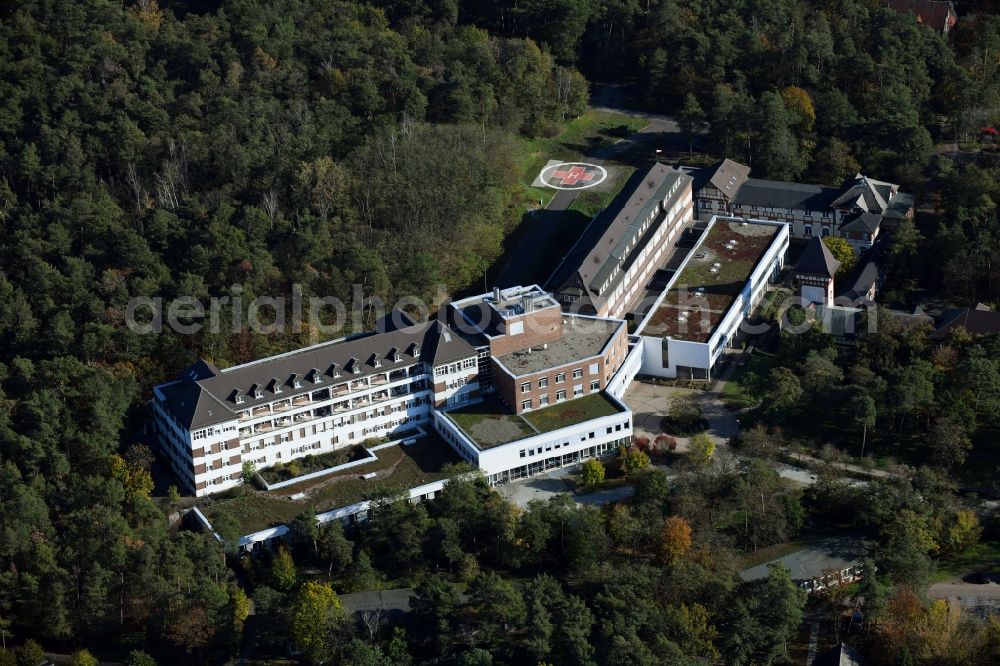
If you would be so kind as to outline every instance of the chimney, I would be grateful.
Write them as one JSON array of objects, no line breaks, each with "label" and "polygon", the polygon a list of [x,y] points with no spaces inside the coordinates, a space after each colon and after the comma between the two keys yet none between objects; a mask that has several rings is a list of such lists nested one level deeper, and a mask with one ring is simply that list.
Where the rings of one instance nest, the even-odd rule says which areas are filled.
[{"label": "chimney", "polygon": [[532,298],[530,294],[523,294],[522,297],[522,308],[524,313],[528,313],[532,311]]},{"label": "chimney", "polygon": [[499,286],[495,286],[493,292],[493,297],[495,302],[499,303],[499,302],[501,298],[501,290]]}]

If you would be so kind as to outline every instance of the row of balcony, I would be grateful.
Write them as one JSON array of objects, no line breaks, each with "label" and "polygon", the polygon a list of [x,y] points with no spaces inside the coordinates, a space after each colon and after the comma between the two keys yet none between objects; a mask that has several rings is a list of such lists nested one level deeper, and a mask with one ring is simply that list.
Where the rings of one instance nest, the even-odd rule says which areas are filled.
[{"label": "row of balcony", "polygon": [[[291,426],[309,422],[335,414],[378,404],[416,392],[424,390],[427,382],[421,382],[413,386],[412,391],[410,386],[402,386],[389,390],[321,407],[310,412],[304,412],[291,416],[280,417],[250,426],[241,427],[239,433],[242,438],[265,433]],[[406,410],[402,408],[394,411]]]},{"label": "row of balcony", "polygon": [[[314,391],[310,393],[258,406],[240,413],[239,420],[245,421],[260,417],[283,413],[297,408],[351,394],[362,390],[385,385],[425,373],[422,365],[417,365],[407,369],[398,369],[325,388]],[[409,387],[393,387],[393,391]],[[395,392],[393,396],[406,394]]]}]

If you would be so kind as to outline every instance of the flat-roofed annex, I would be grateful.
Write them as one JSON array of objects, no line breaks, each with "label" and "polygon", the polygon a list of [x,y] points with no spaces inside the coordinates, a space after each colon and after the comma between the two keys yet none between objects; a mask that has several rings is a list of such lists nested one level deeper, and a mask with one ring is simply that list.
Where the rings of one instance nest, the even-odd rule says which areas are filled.
[{"label": "flat-roofed annex", "polygon": [[516,377],[541,372],[548,369],[565,366],[601,355],[620,329],[625,326],[625,321],[619,320],[565,314],[562,318],[563,326],[561,338],[545,345],[517,351],[496,357],[496,361]]},{"label": "flat-roofed annex", "polygon": [[780,227],[774,223],[718,219],[691,251],[687,263],[672,283],[662,302],[640,331],[642,335],[665,337],[694,342],[707,342],[717,326],[744,288],[757,266],[780,231]]}]

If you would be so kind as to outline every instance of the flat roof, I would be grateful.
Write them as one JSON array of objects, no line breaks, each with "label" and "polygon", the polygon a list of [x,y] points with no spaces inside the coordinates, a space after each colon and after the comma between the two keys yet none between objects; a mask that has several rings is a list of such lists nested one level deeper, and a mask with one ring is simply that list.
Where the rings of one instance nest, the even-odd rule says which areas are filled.
[{"label": "flat roof", "polygon": [[483,451],[531,437],[624,411],[602,393],[593,393],[586,396],[557,403],[553,405],[518,415],[492,395],[480,402],[447,412],[445,416],[458,426],[479,450]]},{"label": "flat roof", "polygon": [[[199,499],[197,505],[218,531],[229,524],[242,535],[288,523],[309,507],[319,513],[351,505],[366,499],[372,491],[409,489],[449,477],[446,465],[463,462],[454,451],[433,429],[427,428],[429,434],[410,445],[399,444],[375,452],[376,460],[362,466],[341,470],[279,489],[269,491],[251,490],[235,496],[228,492]],[[363,474],[377,472],[374,479],[362,479]],[[295,500],[289,498],[301,493],[303,498]]]},{"label": "flat roof", "polygon": [[697,342],[707,342],[717,326],[743,289],[756,267],[780,231],[780,225],[749,221],[718,219],[690,252],[690,258],[654,313],[639,332],[643,335],[664,337]]},{"label": "flat roof", "polygon": [[869,551],[860,537],[848,535],[820,540],[808,547],[775,560],[741,571],[740,576],[746,582],[766,577],[769,573],[768,564],[781,564],[790,570],[791,577],[796,583],[801,583],[819,578],[832,571],[840,570],[860,563]]},{"label": "flat roof", "polygon": [[555,341],[547,343],[546,347],[534,347],[495,357],[498,362],[515,376],[530,374],[583,361],[600,355],[616,333],[625,323],[621,320],[614,320],[568,315],[563,315],[562,337]]}]

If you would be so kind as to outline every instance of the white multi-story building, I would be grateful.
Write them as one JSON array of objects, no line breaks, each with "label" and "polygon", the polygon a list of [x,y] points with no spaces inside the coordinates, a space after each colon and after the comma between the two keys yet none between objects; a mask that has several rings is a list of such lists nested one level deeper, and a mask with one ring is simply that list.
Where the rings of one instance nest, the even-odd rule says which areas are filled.
[{"label": "white multi-story building", "polygon": [[688,254],[637,328],[636,334],[642,342],[642,364],[638,373],[658,377],[693,379],[710,379],[714,367],[727,347],[732,347],[745,338],[743,324],[765,296],[767,287],[781,272],[789,243],[789,227],[776,222],[715,217],[710,222],[698,243]]},{"label": "white multi-story building", "polygon": [[[241,484],[245,462],[261,469],[383,437],[421,425],[433,425],[459,454],[494,477],[502,464],[500,451],[473,457],[466,446],[452,436],[435,414],[475,402],[486,392],[530,434],[519,413],[591,395],[596,401],[617,377],[607,404],[599,404],[601,417],[574,419],[573,428],[580,429],[592,421],[601,427],[613,411],[618,425],[631,419],[617,399],[628,383],[616,375],[630,353],[623,320],[565,315],[551,295],[533,286],[499,290],[470,299],[445,311],[462,326],[436,320],[414,325],[399,312],[391,318],[404,318],[401,327],[314,346],[222,370],[202,359],[186,370],[179,379],[154,387],[153,409],[161,448],[184,489],[200,497]],[[586,457],[591,447],[625,439],[631,431],[613,428],[617,436],[571,448],[568,454]],[[634,376],[637,362],[628,364]]]},{"label": "white multi-story building", "polygon": [[565,309],[578,313],[617,318],[622,318],[643,294],[646,286],[657,270],[667,259],[671,249],[682,232],[693,219],[692,178],[657,161],[648,171],[633,176],[609,207],[598,216],[573,251],[567,256],[551,279],[557,297]]},{"label": "white multi-story building", "polygon": [[201,497],[242,483],[243,462],[251,462],[258,469],[386,436],[421,423],[428,423],[433,408],[461,404],[478,397],[477,351],[437,320],[349,339],[330,342],[222,370],[201,359],[182,374],[181,378],[154,388],[153,410],[161,447],[185,490]]}]

